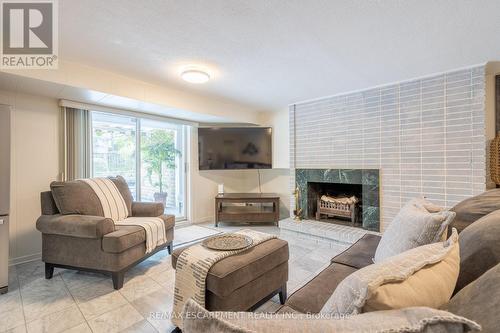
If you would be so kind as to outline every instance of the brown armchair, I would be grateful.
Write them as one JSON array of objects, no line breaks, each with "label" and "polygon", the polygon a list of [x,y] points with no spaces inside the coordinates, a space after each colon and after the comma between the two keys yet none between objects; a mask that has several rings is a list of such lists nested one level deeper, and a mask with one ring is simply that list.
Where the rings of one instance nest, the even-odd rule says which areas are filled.
[{"label": "brown armchair", "polygon": [[127,270],[152,255],[166,248],[171,254],[175,220],[174,215],[163,215],[164,207],[162,203],[132,202],[132,197],[125,181],[122,177],[115,177],[110,179],[117,185],[129,208],[130,216],[143,217],[160,217],[165,223],[167,242],[146,255],[146,237],[144,229],[139,226],[116,226],[112,220],[101,216],[99,209],[100,204],[90,188],[85,183],[77,181],[64,182],[55,182],[51,184],[51,191],[41,193],[42,216],[36,222],[37,229],[42,233],[42,259],[45,263],[45,274],[47,279],[52,278],[55,267],[111,274],[115,290],[123,287],[124,274]]}]

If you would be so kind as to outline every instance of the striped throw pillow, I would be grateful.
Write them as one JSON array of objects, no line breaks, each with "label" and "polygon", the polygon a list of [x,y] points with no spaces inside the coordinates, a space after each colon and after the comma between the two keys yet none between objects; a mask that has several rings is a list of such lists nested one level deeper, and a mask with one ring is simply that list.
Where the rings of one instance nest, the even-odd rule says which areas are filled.
[{"label": "striped throw pillow", "polygon": [[89,185],[96,194],[100,201],[103,209],[104,217],[109,218],[116,222],[121,221],[128,217],[129,214],[127,206],[123,197],[114,183],[110,179],[106,178],[91,178],[87,179],[83,179],[81,180]]}]

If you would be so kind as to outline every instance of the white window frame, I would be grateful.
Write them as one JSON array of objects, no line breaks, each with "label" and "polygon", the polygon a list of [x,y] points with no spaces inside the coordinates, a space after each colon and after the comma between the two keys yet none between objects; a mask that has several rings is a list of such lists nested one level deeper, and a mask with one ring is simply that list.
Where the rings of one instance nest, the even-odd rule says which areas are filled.
[{"label": "white window frame", "polygon": [[107,114],[118,116],[134,118],[136,119],[136,190],[136,194],[137,198],[141,198],[141,127],[141,120],[151,120],[173,124],[181,125],[179,132],[182,136],[182,140],[183,150],[181,159],[179,165],[179,171],[183,173],[183,181],[184,185],[183,196],[183,215],[175,217],[176,222],[187,222],[191,214],[190,209],[189,193],[190,189],[189,182],[189,165],[191,148],[189,149],[190,140],[189,135],[190,132],[188,127],[192,123],[178,121],[168,118],[164,118],[156,116],[148,116],[147,114],[137,113],[127,111],[113,112],[114,109],[106,110],[91,108],[93,109],[89,109],[89,128],[90,172],[93,177],[93,148],[94,144],[93,139],[93,114],[97,112]]}]

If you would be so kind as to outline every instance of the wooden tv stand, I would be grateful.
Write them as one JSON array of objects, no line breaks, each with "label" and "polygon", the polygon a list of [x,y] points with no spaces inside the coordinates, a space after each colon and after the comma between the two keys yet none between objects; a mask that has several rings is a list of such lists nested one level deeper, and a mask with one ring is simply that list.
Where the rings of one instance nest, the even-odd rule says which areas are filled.
[{"label": "wooden tv stand", "polygon": [[279,216],[279,202],[280,198],[277,194],[271,193],[227,193],[223,194],[220,194],[215,197],[215,226],[218,226],[218,222],[236,222],[240,223],[257,222],[274,222],[278,226]]}]

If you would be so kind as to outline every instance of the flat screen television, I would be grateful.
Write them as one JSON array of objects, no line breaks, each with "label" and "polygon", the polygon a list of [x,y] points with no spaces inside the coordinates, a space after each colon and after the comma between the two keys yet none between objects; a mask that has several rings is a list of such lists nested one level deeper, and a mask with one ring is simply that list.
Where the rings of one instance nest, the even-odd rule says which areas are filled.
[{"label": "flat screen television", "polygon": [[237,128],[198,128],[198,135],[199,165],[200,170],[252,169],[268,169],[272,168],[272,129],[268,127],[241,127]]}]

